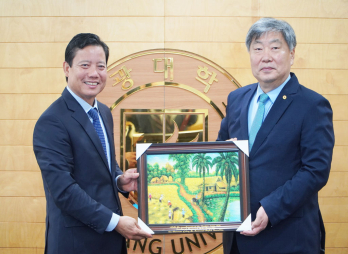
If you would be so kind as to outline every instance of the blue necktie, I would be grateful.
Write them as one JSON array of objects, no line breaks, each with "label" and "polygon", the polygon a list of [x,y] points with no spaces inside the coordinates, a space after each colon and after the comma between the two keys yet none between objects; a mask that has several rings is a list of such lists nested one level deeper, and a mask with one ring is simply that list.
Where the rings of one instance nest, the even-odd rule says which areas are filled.
[{"label": "blue necktie", "polygon": [[257,134],[262,124],[264,116],[265,110],[265,103],[268,99],[269,98],[267,94],[264,93],[260,95],[259,103],[257,111],[251,127],[249,137],[249,151],[251,151],[253,145]]},{"label": "blue necktie", "polygon": [[98,110],[95,108],[93,108],[88,111],[88,115],[93,119],[93,125],[98,135],[100,140],[105,154],[107,159],[106,143],[105,142],[104,134],[99,118]]}]

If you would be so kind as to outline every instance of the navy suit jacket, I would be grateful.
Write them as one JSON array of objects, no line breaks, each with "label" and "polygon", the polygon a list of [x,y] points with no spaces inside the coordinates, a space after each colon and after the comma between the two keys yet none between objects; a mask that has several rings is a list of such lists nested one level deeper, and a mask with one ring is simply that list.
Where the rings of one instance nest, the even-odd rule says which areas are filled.
[{"label": "navy suit jacket", "polygon": [[41,116],[37,122],[34,130],[33,145],[37,161],[41,170],[47,203],[46,212],[46,241],[45,254],[71,254],[82,253],[86,254],[105,253],[125,253],[125,239],[115,231],[105,232],[113,213],[122,215],[121,206],[115,181],[116,176],[122,174],[115,159],[113,127],[113,121],[111,113],[107,106],[98,102],[98,107],[105,126],[110,146],[111,164],[111,173],[99,138],[93,126],[84,110],[71,94],[65,89],[62,94]]},{"label": "navy suit jacket", "polygon": [[[270,223],[266,229],[254,237],[243,236],[236,232],[237,243],[241,254],[302,253],[320,253],[320,212],[318,202],[318,191],[327,183],[331,165],[334,137],[331,106],[325,98],[315,92],[300,85],[295,75],[291,72],[291,78],[283,88],[265,119],[257,135],[249,157],[250,197],[252,220],[255,219],[257,210],[262,205],[267,213]],[[221,141],[236,137],[240,140],[248,140],[248,117],[249,103],[257,88],[257,83],[237,89],[229,94],[226,116],[222,121],[217,140]],[[233,232],[226,232],[223,237],[225,253],[229,253],[232,245]]]}]

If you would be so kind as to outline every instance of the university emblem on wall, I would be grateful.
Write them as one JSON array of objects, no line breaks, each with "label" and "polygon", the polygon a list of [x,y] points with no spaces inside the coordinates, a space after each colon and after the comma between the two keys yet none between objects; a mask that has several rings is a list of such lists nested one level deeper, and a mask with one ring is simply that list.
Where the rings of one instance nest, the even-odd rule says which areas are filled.
[{"label": "university emblem on wall", "polygon": [[[117,159],[123,171],[136,166],[135,153],[135,144],[140,143],[164,143],[187,142],[215,141],[217,136],[221,121],[225,114],[225,109],[228,93],[240,87],[238,82],[225,70],[211,61],[201,56],[185,51],[170,49],[157,49],[135,53],[110,64],[108,68],[108,80],[104,90],[97,98],[110,107],[114,120],[114,135]],[[193,234],[156,235],[151,239],[127,242],[129,253],[222,253],[222,233],[202,233]],[[131,205],[137,202],[137,196],[135,192],[129,200],[122,199],[123,210],[125,214],[137,218],[137,209]],[[166,176],[162,179],[171,178]]]}]

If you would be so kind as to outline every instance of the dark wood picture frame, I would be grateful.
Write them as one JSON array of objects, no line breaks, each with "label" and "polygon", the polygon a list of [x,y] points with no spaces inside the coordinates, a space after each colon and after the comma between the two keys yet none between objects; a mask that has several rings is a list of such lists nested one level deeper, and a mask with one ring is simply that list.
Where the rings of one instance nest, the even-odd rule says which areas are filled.
[{"label": "dark wood picture frame", "polygon": [[[148,148],[137,160],[137,166],[139,174],[138,185],[138,215],[156,234],[179,233],[235,231],[243,222],[248,216],[250,212],[250,204],[249,181],[248,156],[232,142],[226,141],[224,142],[199,142],[181,143],[159,144],[151,144]],[[186,190],[190,187],[185,186],[185,178],[182,185],[182,179],[176,180],[171,177],[171,183],[159,181],[155,183],[149,182],[153,168],[147,161],[153,160],[150,156],[172,156],[170,158],[177,156],[188,156],[192,158],[198,154],[199,158],[212,157],[219,157],[213,162],[217,163],[218,161],[232,153],[238,171],[238,175],[234,175],[237,170],[233,171],[228,169],[229,167],[222,171],[221,166],[224,161],[219,164],[215,164],[215,175],[218,179],[220,186],[227,186],[225,194],[226,204],[223,209],[226,213],[227,203],[233,194],[230,189],[234,187],[238,189],[235,193],[239,192],[239,205],[240,213],[237,214],[238,219],[230,221],[216,221],[212,220],[208,221],[191,222],[187,222],[190,219],[185,219],[185,212],[179,220],[186,222],[173,223],[164,223],[160,221],[153,224],[154,219],[159,219],[161,215],[158,213],[149,215],[149,206],[160,205],[162,210],[166,208],[163,206],[168,204],[169,217],[174,217],[174,210],[177,208],[172,207],[171,201],[167,201],[163,196],[158,199],[151,198],[151,196],[160,195],[159,192],[149,195],[148,189],[155,185],[156,190],[163,188],[164,193],[166,193],[164,188],[175,185]],[[201,204],[201,211],[206,208],[205,194],[204,190],[208,191],[209,187],[204,186],[205,181],[203,176],[202,190],[200,193],[201,197],[199,202],[197,194],[192,200],[183,199],[189,207],[195,210],[196,221],[198,217],[196,212],[198,204]],[[196,172],[199,168],[196,160],[191,165],[195,164]],[[223,195],[217,193],[209,196],[214,198],[218,195]],[[199,175],[193,177],[201,178],[201,169]],[[229,190],[229,197],[226,196],[227,190]],[[236,185],[232,187],[232,179]],[[191,170],[192,174],[199,174],[192,171],[192,165]],[[162,176],[164,180],[169,178]],[[221,218],[226,219],[225,214]],[[203,221],[207,218],[203,216]],[[214,168],[211,163],[211,169]],[[221,171],[217,170],[218,166]],[[177,215],[179,211],[175,211]],[[204,211],[203,214],[208,215]],[[178,221],[178,214],[176,218]]]}]

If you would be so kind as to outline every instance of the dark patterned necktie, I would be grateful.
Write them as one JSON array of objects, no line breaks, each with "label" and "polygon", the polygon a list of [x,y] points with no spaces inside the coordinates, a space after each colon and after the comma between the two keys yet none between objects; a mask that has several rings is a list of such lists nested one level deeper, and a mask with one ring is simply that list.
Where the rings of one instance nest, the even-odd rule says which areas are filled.
[{"label": "dark patterned necktie", "polygon": [[88,111],[88,115],[93,119],[93,125],[98,135],[100,140],[105,154],[107,159],[107,155],[106,146],[104,134],[99,118],[98,110],[95,108],[93,108]]}]

